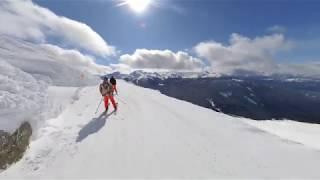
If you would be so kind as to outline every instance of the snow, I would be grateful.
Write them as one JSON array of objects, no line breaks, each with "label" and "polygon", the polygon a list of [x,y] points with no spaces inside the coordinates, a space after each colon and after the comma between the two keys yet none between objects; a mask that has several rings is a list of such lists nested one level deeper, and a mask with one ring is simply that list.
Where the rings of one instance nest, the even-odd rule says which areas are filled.
[{"label": "snow", "polygon": [[208,99],[208,101],[213,108],[217,107],[215,105],[215,104],[212,99]]},{"label": "snow", "polygon": [[24,121],[29,121],[35,127],[37,124],[36,119],[39,119],[43,110],[46,105],[47,94],[46,93],[46,85],[44,82],[38,81],[32,76],[24,72],[19,69],[12,66],[6,62],[0,60],[0,125],[0,129],[8,132],[12,132]]},{"label": "snow", "polygon": [[299,143],[312,148],[320,150],[320,141],[319,143],[320,135],[320,125],[318,124],[314,124],[299,122],[288,120],[276,120],[261,121],[245,120],[245,122],[264,131],[274,135],[278,136],[283,139],[294,142]]},{"label": "snow", "polygon": [[[43,124],[46,119],[57,116],[64,109],[61,107],[55,107],[49,100],[48,85],[71,86],[78,87],[93,84],[97,84],[99,78],[93,74],[103,72],[107,69],[99,65],[95,64],[93,58],[82,54],[78,51],[74,50],[68,50],[48,44],[39,44],[23,41],[15,38],[4,36],[0,36],[0,129],[8,132],[12,132],[17,129],[22,122],[26,121],[30,122],[35,131]],[[73,97],[76,99],[79,97]]]},{"label": "snow", "polygon": [[248,87],[245,87],[251,92],[253,92],[252,88]]},{"label": "snow", "polygon": [[[120,72],[118,73],[122,75],[122,76],[127,78],[136,80],[137,82],[140,80],[151,79],[155,79],[155,78],[163,80],[171,78],[180,78],[187,79],[206,78],[217,78],[222,76],[219,74],[214,73],[206,71],[202,72],[194,71],[174,71],[164,70],[148,69],[144,69],[142,70],[132,70],[132,72],[128,74],[127,74]],[[118,72],[113,72],[116,73]]]},{"label": "snow", "polygon": [[213,100],[208,98],[209,99],[207,99],[213,109],[217,111],[222,111],[218,108],[217,108]]},{"label": "snow", "polygon": [[50,113],[47,118],[53,118],[58,116],[68,105],[73,103],[79,99],[79,94],[83,87],[64,87],[54,86],[50,86],[48,89],[48,103],[51,110]]},{"label": "snow", "polygon": [[239,79],[232,78],[234,79],[231,80],[238,82],[243,82],[243,80]]},{"label": "snow", "polygon": [[318,98],[317,94],[313,92],[309,93],[305,93],[305,96],[311,98]]},{"label": "snow", "polygon": [[232,96],[233,93],[228,91],[229,92],[220,92],[219,94],[224,97],[226,98],[230,98],[228,97]]},{"label": "snow", "polygon": [[[11,65],[5,61],[0,61],[0,129],[9,132],[13,132],[24,121],[30,122],[34,130],[37,129],[43,125],[45,119],[59,115],[67,105],[79,98],[75,92],[79,91],[82,88],[70,87],[66,88],[53,86],[48,89],[48,85],[46,82],[36,79],[31,75]],[[37,136],[35,132],[34,137]],[[71,93],[74,96],[70,96]]]},{"label": "snow", "polygon": [[[88,87],[81,89],[70,89],[66,87],[56,87],[50,88],[58,96],[67,101],[61,102],[65,109],[58,117],[47,120],[45,125],[40,130],[40,136],[32,142],[23,159],[0,174],[0,178],[4,179],[15,178],[30,178],[53,179],[66,178],[70,179],[123,178],[190,178],[194,179],[207,178],[229,178],[246,179],[250,178],[313,179],[320,179],[320,173],[318,169],[320,162],[320,152],[316,149],[289,141],[285,141],[277,136],[265,132],[247,123],[245,118],[236,118],[182,101],[165,96],[154,90],[138,87],[119,80],[120,95],[115,97],[119,104],[119,111],[115,113],[110,113],[106,116],[101,115],[103,108],[96,114],[94,113],[100,100],[100,96],[97,90],[98,86]],[[62,97],[63,92],[68,92]]]},{"label": "snow", "polygon": [[255,105],[257,105],[257,102],[256,102],[252,99],[250,97],[244,96],[245,99],[249,102]]},{"label": "snow", "polygon": [[314,81],[314,79],[302,78],[288,78],[283,81],[290,82],[301,82]]}]

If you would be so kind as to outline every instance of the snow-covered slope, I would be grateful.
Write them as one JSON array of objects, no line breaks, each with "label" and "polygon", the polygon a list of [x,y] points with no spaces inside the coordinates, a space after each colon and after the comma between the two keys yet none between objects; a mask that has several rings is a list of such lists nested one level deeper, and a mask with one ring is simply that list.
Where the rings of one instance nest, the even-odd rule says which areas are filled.
[{"label": "snow-covered slope", "polygon": [[0,60],[0,130],[4,130],[8,132],[13,132],[20,125],[22,121],[29,121],[35,127],[36,123],[36,119],[39,119],[43,110],[46,106],[47,94],[46,95],[47,87],[45,83],[37,80],[29,74],[24,72],[19,69],[12,66],[6,62]]},{"label": "snow-covered slope", "polygon": [[35,132],[42,121],[49,117],[53,117],[60,110],[53,108],[48,100],[48,93],[47,86],[54,85],[74,86],[76,87],[97,84],[99,79],[95,74],[103,72],[108,68],[101,65],[97,65],[92,57],[82,54],[76,50],[71,50],[63,49],[57,46],[46,44],[33,43],[6,36],[0,35],[0,129],[8,132],[12,132],[18,128],[21,122],[26,121],[30,122]]},{"label": "snow-covered slope", "polygon": [[298,122],[290,120],[277,120],[259,121],[255,121],[246,119],[242,119],[245,120],[243,121],[251,125],[269,133],[276,135],[284,139],[285,139],[299,143],[312,148],[320,150],[320,142],[318,141],[320,138],[320,126],[319,124],[315,124],[300,122]]},{"label": "snow-covered slope", "polygon": [[[98,113],[94,114],[100,98],[96,87],[87,87],[77,91],[73,99],[60,116],[47,121],[47,125],[40,130],[39,138],[31,143],[30,147],[23,159],[19,162],[0,174],[0,178],[4,179],[11,178],[144,178],[305,178],[320,178],[320,173],[318,169],[320,162],[320,152],[302,145],[283,140],[251,126],[238,119],[182,101],[167,97],[156,91],[139,87],[123,82],[119,82],[120,95],[116,98],[119,103],[119,111],[115,113],[110,113],[106,116],[101,115],[103,107]],[[68,91],[55,87],[55,91]]]},{"label": "snow-covered slope", "polygon": [[200,71],[202,72],[194,71],[162,71],[156,70],[152,71],[142,70],[134,70],[134,71],[128,74],[122,73],[118,71],[108,74],[108,76],[113,76],[122,79],[128,79],[134,81],[144,80],[149,79],[158,79],[163,80],[171,78],[183,78],[187,79],[200,78],[215,78],[223,76],[220,74],[215,73],[207,71]]}]

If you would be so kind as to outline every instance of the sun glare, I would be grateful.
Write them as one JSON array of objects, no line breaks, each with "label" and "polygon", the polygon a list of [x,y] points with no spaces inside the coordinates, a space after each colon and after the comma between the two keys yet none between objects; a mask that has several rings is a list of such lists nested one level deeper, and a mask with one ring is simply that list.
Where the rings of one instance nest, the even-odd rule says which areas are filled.
[{"label": "sun glare", "polygon": [[151,0],[126,0],[126,4],[134,11],[138,13],[141,13],[145,11],[151,3]]}]

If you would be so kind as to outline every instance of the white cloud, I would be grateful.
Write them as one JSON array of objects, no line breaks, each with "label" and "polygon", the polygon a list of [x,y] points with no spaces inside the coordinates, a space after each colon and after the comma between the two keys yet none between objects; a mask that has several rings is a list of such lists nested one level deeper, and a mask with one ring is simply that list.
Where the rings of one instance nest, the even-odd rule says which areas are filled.
[{"label": "white cloud", "polygon": [[273,33],[285,33],[287,31],[286,27],[279,25],[275,25],[270,27],[266,30]]},{"label": "white cloud", "polygon": [[76,50],[67,50],[51,44],[36,44],[16,39],[3,36],[0,36],[0,60],[3,60],[16,67],[36,77],[47,80],[56,85],[61,85],[76,86],[90,83],[90,80],[94,79],[91,75],[96,74],[104,73],[111,70],[111,68],[105,66],[99,65],[95,63],[95,58],[84,54]]},{"label": "white cloud", "polygon": [[285,40],[284,36],[281,34],[275,34],[267,36],[259,37],[252,39],[242,36],[238,34],[232,34],[230,40],[230,45],[224,45],[220,43],[214,41],[206,42],[202,42],[195,46],[194,49],[199,57],[204,58],[209,62],[213,71],[227,73],[231,73],[237,70],[246,70],[258,72],[268,72],[272,71],[277,66],[274,60],[274,56],[277,52],[289,49],[291,47],[291,43]]},{"label": "white cloud", "polygon": [[169,50],[153,50],[141,49],[137,49],[134,54],[131,55],[127,54],[121,56],[120,58],[120,62],[128,65],[133,68],[160,69],[184,70],[192,70],[201,68],[203,65],[202,61],[200,59],[190,56],[188,53],[180,51],[176,52],[176,53]]},{"label": "white cloud", "polygon": [[95,54],[102,56],[115,55],[115,47],[111,46],[103,40],[103,38],[86,24],[57,15],[48,9],[39,6],[35,4],[30,0],[2,0],[0,3],[0,34],[10,35],[24,39],[28,39],[44,42],[48,36],[52,36],[62,38],[66,43],[76,47],[82,48]]},{"label": "white cloud", "polygon": [[70,66],[81,71],[85,71],[91,73],[101,73],[105,72],[106,68],[106,67],[101,65],[97,65],[95,62],[95,58],[87,55],[85,55],[76,50],[69,50],[63,49],[57,46],[49,44],[42,44],[37,46],[37,48],[41,48],[48,56],[53,56],[51,57],[57,61],[57,62],[65,64],[66,66]]},{"label": "white cloud", "polygon": [[278,68],[276,73],[283,74],[287,74],[299,76],[316,77],[320,78],[320,63],[315,61],[316,62],[309,62],[297,64],[291,64],[293,63],[287,64],[280,64],[279,63]]}]

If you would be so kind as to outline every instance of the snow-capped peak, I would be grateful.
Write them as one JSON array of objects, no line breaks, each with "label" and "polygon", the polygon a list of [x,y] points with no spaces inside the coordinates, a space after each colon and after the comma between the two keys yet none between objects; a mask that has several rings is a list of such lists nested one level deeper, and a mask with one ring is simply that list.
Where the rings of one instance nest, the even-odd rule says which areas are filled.
[{"label": "snow-capped peak", "polygon": [[191,72],[185,71],[171,71],[153,72],[140,70],[136,70],[129,74],[123,74],[119,72],[115,72],[107,75],[112,76],[114,76],[121,79],[126,78],[132,80],[152,79],[158,79],[163,80],[171,78],[191,78],[189,79],[196,78],[212,78],[219,77],[222,75],[220,74],[214,73],[207,71],[196,72],[190,71]]}]

